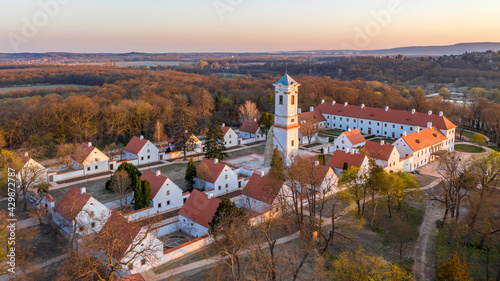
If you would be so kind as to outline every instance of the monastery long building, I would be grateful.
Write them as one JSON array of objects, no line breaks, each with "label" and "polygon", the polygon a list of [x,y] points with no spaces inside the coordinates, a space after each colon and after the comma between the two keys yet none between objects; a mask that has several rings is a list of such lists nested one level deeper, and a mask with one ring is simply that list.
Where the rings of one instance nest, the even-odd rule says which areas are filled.
[{"label": "monastery long building", "polygon": [[397,110],[389,109],[389,107],[381,108],[366,107],[364,104],[360,105],[339,104],[334,101],[330,103],[326,103],[323,99],[320,104],[315,107],[315,110],[320,112],[327,120],[326,124],[327,128],[335,129],[345,131],[349,129],[358,129],[364,134],[371,134],[388,138],[397,139],[404,135],[419,131],[426,128],[437,127],[442,134],[447,138],[446,145],[451,152],[454,148],[456,126],[444,116],[442,111],[438,114],[434,114],[430,111],[423,113],[417,112],[413,109],[412,111]]}]

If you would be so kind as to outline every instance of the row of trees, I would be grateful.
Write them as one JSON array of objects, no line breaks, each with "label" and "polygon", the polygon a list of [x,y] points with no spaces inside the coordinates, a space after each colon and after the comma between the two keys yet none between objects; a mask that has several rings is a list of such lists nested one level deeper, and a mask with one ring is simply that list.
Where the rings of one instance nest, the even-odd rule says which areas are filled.
[{"label": "row of trees", "polygon": [[[273,154],[269,175],[263,183],[269,194],[275,200],[272,207],[273,215],[262,217],[257,224],[250,224],[244,213],[228,200],[222,201],[210,225],[210,233],[215,239],[214,251],[221,256],[220,262],[209,274],[215,279],[242,280],[246,278],[276,280],[297,280],[302,277],[304,267],[309,263],[313,272],[309,279],[320,280],[359,280],[365,278],[386,278],[391,275],[391,280],[411,280],[411,274],[396,265],[384,261],[380,258],[368,256],[362,252],[341,254],[337,261],[328,260],[327,256],[334,251],[332,246],[340,242],[352,239],[353,234],[363,226],[364,220],[351,206],[356,201],[350,188],[332,194],[338,183],[332,178],[324,182],[318,178],[320,166],[316,166],[310,159],[295,158],[290,165],[285,167],[277,149]],[[296,234],[300,234],[286,244],[279,243],[279,238]],[[248,205],[253,206],[249,200]]]}]

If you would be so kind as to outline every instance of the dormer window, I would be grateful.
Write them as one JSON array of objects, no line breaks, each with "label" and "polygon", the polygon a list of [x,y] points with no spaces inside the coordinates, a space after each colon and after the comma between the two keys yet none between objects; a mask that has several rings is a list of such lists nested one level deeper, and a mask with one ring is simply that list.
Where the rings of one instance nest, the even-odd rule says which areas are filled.
[{"label": "dormer window", "polygon": [[281,94],[279,97],[279,105],[283,105],[283,97]]}]

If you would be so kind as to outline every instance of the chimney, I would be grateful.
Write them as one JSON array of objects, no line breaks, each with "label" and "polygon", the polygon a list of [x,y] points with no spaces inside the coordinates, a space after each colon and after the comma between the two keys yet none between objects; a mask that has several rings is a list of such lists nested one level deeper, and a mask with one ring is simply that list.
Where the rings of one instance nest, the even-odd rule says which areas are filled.
[{"label": "chimney", "polygon": [[361,104],[361,108],[362,110],[365,106],[365,104]]},{"label": "chimney", "polygon": [[336,103],[336,101],[332,101],[332,105],[335,105]]},{"label": "chimney", "polygon": [[144,136],[142,135],[140,135],[140,140],[143,140],[144,138]]},{"label": "chimney", "polygon": [[433,115],[432,114],[432,110],[429,110],[428,113],[429,116]]},{"label": "chimney", "polygon": [[355,149],[353,148],[351,152],[352,156],[355,152]]},{"label": "chimney", "polygon": [[416,111],[415,109],[412,109],[411,112],[412,115],[414,115]]},{"label": "chimney", "polygon": [[24,155],[26,156],[24,157],[26,157],[30,156],[29,155],[28,151],[27,153],[26,151]]},{"label": "chimney", "polygon": [[323,98],[321,101],[321,104],[324,104],[325,100]]},{"label": "chimney", "polygon": [[298,114],[301,114],[301,108],[298,108],[297,111]]},{"label": "chimney", "polygon": [[188,130],[185,130],[185,134],[189,133],[188,132]]},{"label": "chimney", "polygon": [[225,123],[223,123],[222,122],[221,127],[225,127]]},{"label": "chimney", "polygon": [[86,193],[86,188],[85,187],[81,187],[80,190],[80,194],[82,194]]},{"label": "chimney", "polygon": [[386,113],[389,109],[389,106],[386,106],[385,109]]},{"label": "chimney", "polygon": [[214,160],[214,164],[217,164],[219,160],[216,158]]},{"label": "chimney", "polygon": [[428,122],[427,124],[427,128],[430,129],[432,128],[432,122]]},{"label": "chimney", "polygon": [[130,223],[132,222],[132,216],[131,215],[127,217],[127,222]]},{"label": "chimney", "polygon": [[88,147],[91,147],[92,146],[92,142],[88,142]]},{"label": "chimney", "polygon": [[315,163],[315,166],[319,166],[319,161],[315,161],[314,165]]},{"label": "chimney", "polygon": [[351,128],[348,128],[348,132],[351,132]]},{"label": "chimney", "polygon": [[403,133],[403,136],[407,136],[407,132],[405,130]]},{"label": "chimney", "polygon": [[420,131],[420,126],[417,126],[416,128],[416,132],[419,133]]},{"label": "chimney", "polygon": [[207,195],[208,199],[211,199],[213,196],[213,192],[209,192]]},{"label": "chimney", "polygon": [[254,117],[253,122],[257,122],[257,118],[255,118]]},{"label": "chimney", "polygon": [[348,103],[349,102],[345,102],[344,105],[344,107],[347,107]]},{"label": "chimney", "polygon": [[263,171],[261,171],[261,177],[264,177],[265,176],[265,172]]},{"label": "chimney", "polygon": [[385,143],[384,139],[383,141],[382,139],[380,142],[380,146],[381,144],[383,146]]},{"label": "chimney", "polygon": [[349,148],[346,148],[345,152],[348,153],[349,153]]},{"label": "chimney", "polygon": [[156,171],[156,176],[160,176],[161,175],[161,171],[159,170]]},{"label": "chimney", "polygon": [[310,109],[311,112],[314,111],[314,107],[311,106]]},{"label": "chimney", "polygon": [[443,111],[440,111],[439,113],[439,117],[443,117]]}]

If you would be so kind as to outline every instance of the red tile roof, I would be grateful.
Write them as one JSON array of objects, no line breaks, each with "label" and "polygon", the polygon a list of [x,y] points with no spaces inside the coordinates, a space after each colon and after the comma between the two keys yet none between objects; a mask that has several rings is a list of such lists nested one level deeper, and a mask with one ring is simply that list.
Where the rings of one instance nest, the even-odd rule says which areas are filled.
[{"label": "red tile roof", "polygon": [[349,132],[349,131],[342,132],[348,139],[351,143],[352,145],[356,145],[361,143],[366,142],[366,140],[358,129],[354,129]]},{"label": "red tile roof", "polygon": [[221,201],[221,200],[215,197],[208,199],[206,194],[195,189],[191,193],[191,194],[186,201],[181,209],[180,208],[179,214],[205,227],[209,227],[208,223],[212,221],[213,216],[215,213]]},{"label": "red tile roof", "polygon": [[379,108],[367,107],[361,108],[361,106],[355,105],[347,105],[346,107],[342,104],[337,103],[333,105],[330,103],[324,103],[316,106],[315,110],[319,110],[321,113],[333,115],[342,116],[387,122],[414,126],[427,127],[427,123],[430,122],[435,126],[442,130],[447,130],[455,128],[457,127],[444,116],[441,117],[436,114],[431,114],[430,116],[426,113],[415,112],[415,114],[413,114],[409,111],[388,109],[386,112],[384,108]]},{"label": "red tile roof", "polygon": [[86,193],[81,194],[81,189],[75,186],[71,186],[70,188],[63,197],[60,201],[55,207],[55,211],[65,218],[66,220],[71,222],[80,212],[90,199],[92,197]]},{"label": "red tile roof", "polygon": [[71,156],[71,160],[72,159],[76,162],[82,164],[92,152],[95,148],[94,146],[89,146],[88,143],[82,143]]},{"label": "red tile roof", "polygon": [[106,223],[95,237],[94,241],[99,247],[107,253],[112,255],[114,258],[119,259],[124,255],[142,228],[133,222],[128,222],[128,220],[117,212],[112,212]]},{"label": "red tile roof", "polygon": [[225,126],[221,126],[222,131],[224,136],[226,135],[230,128],[230,127]]},{"label": "red tile roof", "polygon": [[145,170],[141,177],[141,180],[148,180],[151,186],[151,188],[150,199],[154,199],[157,194],[161,188],[168,179],[167,177],[161,175],[157,176],[156,173],[149,170]]},{"label": "red tile roof", "polygon": [[409,134],[406,136],[402,136],[403,139],[409,146],[413,151],[418,151],[447,140],[446,136],[444,136],[436,127],[432,127],[434,128],[421,130],[420,132],[416,132]]},{"label": "red tile roof", "polygon": [[331,168],[329,166],[323,165],[313,166],[313,175],[315,187],[319,187],[323,182],[328,173],[328,172]]},{"label": "red tile roof", "polygon": [[258,123],[253,121],[248,121],[244,123],[243,124],[240,128],[240,131],[243,132],[248,132],[252,134],[256,134],[257,130],[258,132],[259,127]]},{"label": "red tile roof", "polygon": [[125,150],[129,152],[137,155],[144,146],[149,141],[146,139],[140,139],[140,137],[134,136],[133,137],[126,146],[125,149]]},{"label": "red tile roof", "polygon": [[[220,162],[214,163],[214,160],[209,160],[211,159],[204,158],[200,163],[197,168],[197,176],[198,178],[211,183],[215,183],[219,176],[222,172],[226,165]],[[204,173],[202,165],[205,165],[208,169],[208,173]]]},{"label": "red tile roof", "polygon": [[51,195],[47,193],[45,193],[44,196],[48,202],[55,202],[55,201]]},{"label": "red tile roof", "polygon": [[329,166],[334,167],[339,169],[343,169],[344,163],[348,162],[348,168],[353,167],[351,166],[361,167],[366,158],[366,156],[362,154],[356,153],[352,154],[351,152],[347,153],[344,151],[340,150],[336,150],[332,158],[329,163]]},{"label": "red tile roof", "polygon": [[326,121],[326,118],[317,110],[313,110],[315,111],[304,112],[300,114],[299,115],[298,120],[300,125],[301,121],[309,121],[315,124],[317,123]]},{"label": "red tile roof", "polygon": [[392,145],[387,144],[381,145],[380,142],[368,141],[365,144],[364,149],[369,153],[370,157],[377,159],[388,161],[393,151],[396,147]]},{"label": "red tile roof", "polygon": [[247,184],[244,189],[243,194],[247,196],[268,204],[270,205],[274,202],[282,187],[282,182],[274,179],[269,176],[262,176],[259,174],[253,174],[250,178]]},{"label": "red tile roof", "polygon": [[18,156],[25,165],[28,163],[31,158],[31,156],[30,158],[27,152],[26,153],[18,152],[17,154]]}]

